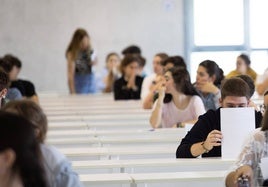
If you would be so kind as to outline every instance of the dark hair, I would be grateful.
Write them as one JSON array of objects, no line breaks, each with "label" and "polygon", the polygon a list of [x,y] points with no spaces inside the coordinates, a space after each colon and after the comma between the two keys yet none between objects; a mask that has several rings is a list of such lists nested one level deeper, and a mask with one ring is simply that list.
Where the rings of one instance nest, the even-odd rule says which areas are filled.
[{"label": "dark hair", "polygon": [[0,67],[0,91],[1,91],[6,88],[7,90],[9,82],[9,77],[7,73],[3,70],[4,69]]},{"label": "dark hair", "polygon": [[[186,68],[174,67],[172,68],[167,70],[166,72],[170,72],[176,86],[176,90],[181,92],[186,95],[191,95],[191,96],[195,95],[199,95],[198,94],[195,89],[191,82],[189,73]],[[164,103],[167,103],[171,101],[172,97],[170,94],[166,94],[165,98],[164,99]]]},{"label": "dark hair", "polygon": [[251,62],[251,61],[248,55],[244,54],[241,54],[237,57],[240,58],[245,62],[247,66],[250,66]]},{"label": "dark hair", "polygon": [[48,126],[47,122],[47,118],[40,106],[38,105],[34,102],[30,100],[18,100],[14,101],[11,101],[6,104],[2,109],[5,111],[9,112],[14,113],[25,118],[31,122],[34,126],[35,129],[36,127],[39,131],[39,136],[38,134],[37,139],[40,143],[44,143],[46,136]]},{"label": "dark hair", "polygon": [[132,54],[137,55],[141,55],[141,51],[140,47],[139,47],[135,45],[133,45],[126,47],[124,50],[123,48],[122,54],[125,55]]},{"label": "dark hair", "polygon": [[[74,33],[70,42],[66,51],[66,58],[69,52],[74,61],[74,58],[75,60],[77,56],[79,51],[80,51],[80,44],[84,37],[88,37],[89,39],[89,36],[86,30],[82,28],[78,28]],[[91,48],[91,46],[88,47]]]},{"label": "dark hair", "polygon": [[6,73],[10,73],[11,69],[12,71],[13,66],[10,62],[3,58],[0,58],[0,67],[2,67]]},{"label": "dark hair", "polygon": [[22,117],[12,114],[6,112],[0,111],[0,152],[10,149],[13,150],[16,155],[16,157],[12,167],[12,171],[15,175],[16,172],[20,176],[23,183],[23,186],[28,187],[46,187],[47,183],[45,177],[45,173],[43,167],[40,149],[39,144],[36,139],[34,134],[34,130],[32,124],[27,120]]},{"label": "dark hair", "polygon": [[137,62],[139,65],[140,61],[140,60],[139,56],[135,55],[126,55],[121,62],[120,66],[120,70],[122,74],[126,74],[124,72],[124,68],[133,62]]},{"label": "dark hair", "polygon": [[214,74],[215,75],[215,79],[216,78],[214,82],[214,85],[219,86],[220,86],[221,83],[224,78],[223,71],[218,65],[215,61],[210,60],[207,60],[203,61],[198,65],[203,67],[207,70],[206,71],[211,78]]},{"label": "dark hair", "polygon": [[268,95],[268,89],[267,91],[265,91],[264,95],[263,93],[264,96]]},{"label": "dark hair", "polygon": [[163,61],[162,65],[165,66],[169,63],[171,63],[175,66],[173,67],[180,67],[187,68],[185,61],[184,61],[183,57],[179,56],[171,56],[173,57],[168,57],[167,59]]},{"label": "dark hair", "polygon": [[262,123],[261,130],[264,131],[268,130],[268,109],[266,109],[264,113],[263,120],[262,118],[262,122],[261,125]]},{"label": "dark hair", "polygon": [[238,75],[237,77],[242,79],[243,80],[248,84],[250,91],[250,97],[252,97],[255,91],[255,85],[253,80],[250,76],[246,75]]},{"label": "dark hair", "polygon": [[245,98],[250,99],[250,90],[248,85],[245,81],[240,78],[236,77],[232,77],[234,78],[226,79],[224,80],[222,84],[221,91],[221,98],[223,99],[228,96],[247,97]]},{"label": "dark hair", "polygon": [[146,64],[146,59],[140,55],[137,55],[137,56],[139,59],[139,65],[140,67],[144,67]]},{"label": "dark hair", "polygon": [[22,64],[20,60],[15,56],[11,54],[7,54],[2,58],[5,60],[11,63],[12,67],[15,66],[18,68],[21,68],[22,66]]}]

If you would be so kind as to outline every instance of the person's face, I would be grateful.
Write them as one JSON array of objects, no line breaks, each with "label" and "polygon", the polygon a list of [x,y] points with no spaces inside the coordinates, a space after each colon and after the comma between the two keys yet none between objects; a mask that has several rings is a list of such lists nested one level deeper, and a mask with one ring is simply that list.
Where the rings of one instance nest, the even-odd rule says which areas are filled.
[{"label": "person's face", "polygon": [[170,69],[174,67],[173,63],[167,63],[164,67],[164,71],[168,71],[166,70]]},{"label": "person's face", "polygon": [[82,39],[80,44],[81,50],[84,50],[88,49],[89,45],[89,37],[88,36],[84,36],[84,38]]},{"label": "person's face", "polygon": [[162,75],[163,73],[163,66],[161,64],[161,60],[162,60],[159,56],[155,56],[153,60],[153,68],[154,72],[158,75]]},{"label": "person's face", "polygon": [[207,72],[205,67],[201,66],[199,66],[197,71],[196,82],[197,85],[203,83],[209,82],[213,82],[213,78],[209,76],[209,74]]},{"label": "person's face", "polygon": [[166,72],[164,76],[166,81],[165,85],[166,87],[166,93],[171,93],[175,90],[174,81],[171,73],[169,71],[167,72]]},{"label": "person's face", "polygon": [[237,58],[236,67],[237,71],[242,74],[245,74],[247,70],[247,65],[243,59],[239,57]]},{"label": "person's face", "polygon": [[20,71],[20,69],[15,66],[14,65],[9,74],[10,81],[14,81],[17,80],[18,75]]},{"label": "person's face", "polygon": [[111,71],[116,68],[118,67],[120,60],[116,55],[111,55],[113,56],[110,56],[107,62],[107,68],[110,72]]},{"label": "person's face", "polygon": [[244,96],[245,97],[231,96],[227,96],[223,99],[220,99],[220,103],[223,108],[231,108],[244,107],[248,107],[249,103],[249,100]]},{"label": "person's face", "polygon": [[134,75],[137,75],[138,73],[139,66],[138,62],[135,61],[129,64],[124,68],[124,72],[126,77],[130,77]]}]

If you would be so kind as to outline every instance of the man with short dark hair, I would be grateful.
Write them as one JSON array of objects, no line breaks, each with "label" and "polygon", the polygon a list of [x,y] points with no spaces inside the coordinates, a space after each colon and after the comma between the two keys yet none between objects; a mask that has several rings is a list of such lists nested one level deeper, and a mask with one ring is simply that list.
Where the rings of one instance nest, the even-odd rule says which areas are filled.
[{"label": "man with short dark hair", "polygon": [[[222,134],[220,130],[220,108],[216,110],[211,110],[207,111],[204,115],[199,116],[198,120],[193,127],[188,133],[182,140],[177,150],[176,155],[177,158],[194,158],[200,155],[203,157],[221,157],[221,146]],[[222,85],[221,92],[221,97],[220,101],[221,107],[225,108],[244,107],[248,107],[250,100],[250,94],[249,87],[246,82],[239,78],[232,78],[224,81]],[[262,116],[260,112],[255,112],[255,124],[256,128],[259,127],[262,119]]]},{"label": "man with short dark hair", "polygon": [[21,61],[16,57],[10,54],[8,54],[4,56],[3,59],[4,60],[9,63],[9,65],[11,68],[9,75],[10,75],[10,79],[11,83],[10,88],[17,88],[20,92],[23,97],[28,98],[37,103],[39,103],[39,101],[35,88],[34,84],[30,81],[21,79],[18,79],[18,75],[21,69],[22,65]]}]

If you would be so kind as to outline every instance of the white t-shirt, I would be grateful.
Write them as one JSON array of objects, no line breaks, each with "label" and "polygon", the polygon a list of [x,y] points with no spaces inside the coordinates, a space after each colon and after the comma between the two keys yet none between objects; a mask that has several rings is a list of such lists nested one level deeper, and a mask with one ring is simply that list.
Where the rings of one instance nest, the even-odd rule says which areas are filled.
[{"label": "white t-shirt", "polygon": [[150,75],[145,77],[142,84],[141,95],[141,99],[144,100],[149,93],[150,91],[150,86],[151,86],[153,81],[155,80],[156,76],[156,74],[154,73]]}]

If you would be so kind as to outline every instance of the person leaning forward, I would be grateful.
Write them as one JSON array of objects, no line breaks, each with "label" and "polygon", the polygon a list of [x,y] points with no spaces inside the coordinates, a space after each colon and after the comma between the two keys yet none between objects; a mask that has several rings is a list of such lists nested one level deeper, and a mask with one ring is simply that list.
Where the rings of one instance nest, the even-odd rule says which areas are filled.
[{"label": "person leaning forward", "polygon": [[[216,110],[211,110],[207,111],[204,115],[200,115],[198,120],[193,127],[182,140],[176,151],[176,158],[194,158],[202,155],[202,157],[221,157],[221,141],[222,137],[220,121],[220,107]],[[246,82],[239,78],[231,78],[225,80],[222,85],[221,92],[220,104],[222,108],[248,107],[249,107],[250,97],[249,87]],[[262,116],[261,112],[255,112],[255,124],[256,128],[260,127]]]}]

